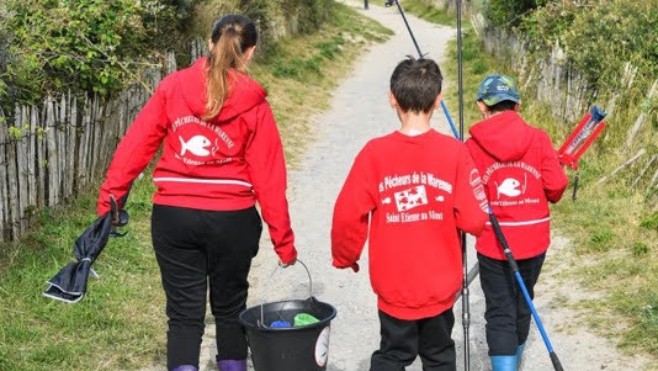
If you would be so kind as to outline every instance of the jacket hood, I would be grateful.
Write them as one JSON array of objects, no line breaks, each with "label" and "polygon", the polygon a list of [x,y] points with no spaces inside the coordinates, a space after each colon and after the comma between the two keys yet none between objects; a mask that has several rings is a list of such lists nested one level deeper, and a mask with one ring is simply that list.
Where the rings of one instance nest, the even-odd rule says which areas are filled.
[{"label": "jacket hood", "polygon": [[[263,87],[250,77],[234,70],[230,70],[228,75],[229,87],[229,93],[219,114],[212,122],[223,122],[228,121],[260,104],[265,100],[267,93]],[[207,101],[206,84],[206,57],[201,57],[190,67],[182,71],[179,79],[180,89],[188,106],[196,117],[203,117],[205,113],[205,106]],[[198,99],[201,95],[202,99]]]},{"label": "jacket hood", "polygon": [[473,140],[485,151],[500,162],[506,162],[519,160],[525,155],[529,148],[534,136],[527,131],[534,131],[521,117],[516,111],[505,111],[479,122],[470,128],[469,132]]}]

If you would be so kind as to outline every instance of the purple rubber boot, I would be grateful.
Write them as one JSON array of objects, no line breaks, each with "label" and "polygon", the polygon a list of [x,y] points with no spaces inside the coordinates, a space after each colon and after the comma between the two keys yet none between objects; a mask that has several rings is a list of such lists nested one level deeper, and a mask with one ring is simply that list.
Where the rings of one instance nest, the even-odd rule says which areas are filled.
[{"label": "purple rubber boot", "polygon": [[218,359],[217,364],[219,371],[247,371],[247,363],[246,359],[244,360],[219,360]]},{"label": "purple rubber boot", "polygon": [[171,371],[198,371],[198,368],[192,365],[181,365],[172,369]]}]

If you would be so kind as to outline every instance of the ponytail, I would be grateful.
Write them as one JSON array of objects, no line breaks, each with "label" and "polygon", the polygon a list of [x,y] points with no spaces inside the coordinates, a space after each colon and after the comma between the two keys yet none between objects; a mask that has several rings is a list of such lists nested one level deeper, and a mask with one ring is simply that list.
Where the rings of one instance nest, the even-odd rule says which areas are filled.
[{"label": "ponytail", "polygon": [[207,99],[204,120],[211,120],[219,114],[229,93],[228,70],[234,69],[242,73],[247,73],[248,69],[243,57],[245,51],[256,44],[257,38],[257,32],[254,23],[247,17],[236,15],[226,15],[215,23],[211,37],[212,47],[208,54],[207,61]]}]

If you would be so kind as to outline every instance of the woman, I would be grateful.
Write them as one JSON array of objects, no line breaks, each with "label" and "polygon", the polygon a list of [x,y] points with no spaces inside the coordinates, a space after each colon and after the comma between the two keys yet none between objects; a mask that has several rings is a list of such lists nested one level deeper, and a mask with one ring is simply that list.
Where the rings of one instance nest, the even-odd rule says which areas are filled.
[{"label": "woman", "polygon": [[210,289],[210,301],[217,328],[217,363],[220,371],[246,371],[247,346],[244,330],[236,319],[246,305],[248,283],[247,279],[252,258],[257,254],[262,225],[255,203],[259,204],[281,265],[285,266],[295,263],[297,254],[290,224],[286,194],[286,169],[281,141],[264,89],[247,74],[247,67],[253,56],[258,36],[254,23],[244,16],[226,15],[214,23],[207,57],[199,59],[190,67],[174,73],[165,78],[139,114],[118,146],[101,189],[98,204],[99,216],[109,211],[109,197],[119,200],[163,144],[162,155],[155,169],[153,179],[157,187],[152,214],[152,239],[167,300],[166,311],[168,317],[167,354],[167,369],[178,371],[197,370],[204,322],[208,284]]}]

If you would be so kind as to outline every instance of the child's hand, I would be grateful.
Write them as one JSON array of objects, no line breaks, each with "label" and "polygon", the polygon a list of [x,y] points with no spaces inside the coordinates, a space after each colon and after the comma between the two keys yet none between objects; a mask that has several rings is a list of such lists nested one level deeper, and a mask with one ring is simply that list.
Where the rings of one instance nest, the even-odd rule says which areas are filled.
[{"label": "child's hand", "polygon": [[288,263],[284,263],[283,261],[279,260],[279,264],[278,262],[279,267],[284,268],[284,269],[290,266],[295,264],[297,260],[298,259],[294,259],[294,260]]},{"label": "child's hand", "polygon": [[344,263],[340,263],[335,260],[333,262],[333,266],[336,268],[340,269],[344,269],[351,268],[356,274],[360,269],[360,268],[357,262],[356,262],[351,265],[345,265]]}]

